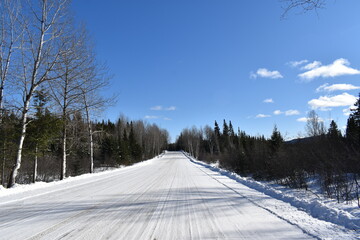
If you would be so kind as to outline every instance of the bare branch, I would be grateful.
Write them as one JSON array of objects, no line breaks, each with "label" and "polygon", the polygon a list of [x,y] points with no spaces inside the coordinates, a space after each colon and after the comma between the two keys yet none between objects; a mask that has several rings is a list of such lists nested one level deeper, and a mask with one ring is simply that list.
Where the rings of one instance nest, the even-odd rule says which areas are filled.
[{"label": "bare branch", "polygon": [[285,4],[285,5],[283,8],[283,14],[281,15],[281,19],[285,19],[289,12],[294,9],[301,9],[302,13],[304,13],[310,11],[316,11],[319,9],[320,9],[324,8],[326,0],[280,0],[281,2]]}]

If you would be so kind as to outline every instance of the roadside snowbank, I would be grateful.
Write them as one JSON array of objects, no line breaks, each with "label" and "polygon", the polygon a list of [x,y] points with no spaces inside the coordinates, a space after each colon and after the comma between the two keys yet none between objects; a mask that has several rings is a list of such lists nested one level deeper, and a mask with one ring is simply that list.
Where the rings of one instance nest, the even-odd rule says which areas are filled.
[{"label": "roadside snowbank", "polygon": [[[8,189],[0,185],[0,205],[13,201],[24,200],[35,195],[40,195],[55,191],[58,191],[72,187],[75,185],[80,185],[89,182],[89,180],[95,182],[99,178],[104,177],[102,176],[110,177],[114,174],[116,174],[120,171],[125,171],[130,170],[134,167],[141,166],[153,163],[155,159],[160,157],[160,156],[140,162],[134,164],[126,167],[122,166],[119,168],[112,169],[91,174],[90,173],[77,176],[73,177],[68,177],[62,181],[58,180],[51,182],[38,182],[30,184],[15,184],[14,187]],[[53,186],[57,186],[56,190],[54,190]],[[16,199],[12,196],[16,194]],[[46,191],[47,188],[50,191]]]},{"label": "roadside snowbank", "polygon": [[351,206],[341,206],[344,204],[336,204],[336,200],[323,199],[319,199],[305,193],[305,190],[301,191],[284,187],[279,185],[256,181],[250,178],[242,177],[237,174],[220,168],[215,164],[207,164],[201,161],[196,160],[185,153],[184,154],[193,162],[234,180],[248,187],[263,193],[271,197],[282,201],[288,203],[293,206],[310,214],[312,217],[329,222],[345,227],[351,230],[360,231],[360,210],[355,204]]}]

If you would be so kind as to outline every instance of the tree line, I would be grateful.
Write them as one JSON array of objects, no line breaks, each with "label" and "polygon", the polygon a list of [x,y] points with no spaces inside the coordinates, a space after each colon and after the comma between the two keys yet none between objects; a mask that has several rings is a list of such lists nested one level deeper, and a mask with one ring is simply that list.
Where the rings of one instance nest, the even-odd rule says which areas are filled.
[{"label": "tree line", "polygon": [[184,129],[174,144],[170,146],[171,149],[187,151],[196,158],[210,162],[218,161],[221,167],[243,175],[249,175],[259,180],[272,180],[290,187],[308,189],[310,183],[316,179],[324,192],[328,197],[335,198],[339,201],[351,201],[356,198],[359,202],[360,187],[359,183],[360,177],[360,95],[348,119],[345,134],[341,133],[335,121],[332,120],[327,130],[323,122],[314,111],[310,111],[307,118],[306,131],[309,137],[286,141],[275,125],[270,139],[263,136],[251,136],[239,129],[235,131],[232,122],[223,120],[222,130],[216,120],[214,127],[206,126],[202,128],[193,127]]},{"label": "tree line", "polygon": [[[130,165],[145,159],[149,159],[160,154],[168,147],[169,135],[167,131],[160,128],[155,124],[150,124],[141,120],[132,121],[123,115],[115,121],[106,120],[87,122],[85,110],[79,110],[67,115],[66,124],[67,137],[65,150],[67,159],[64,177],[73,176],[94,172],[94,168],[106,168]],[[36,94],[34,104],[40,106],[34,116],[29,117],[29,122],[23,148],[23,161],[16,180],[17,183],[30,183],[38,181],[43,181],[47,182],[60,179],[63,172],[63,167],[62,163],[64,150],[63,135],[64,122],[62,116],[58,113],[47,107],[51,102],[43,102]],[[10,174],[16,157],[18,140],[20,135],[20,117],[14,111],[7,111],[3,114],[0,137],[1,159],[1,185],[8,186]],[[92,130],[92,139],[90,143],[89,126]]]},{"label": "tree line", "polygon": [[70,10],[71,0],[41,0],[37,1],[3,0],[0,4],[0,133],[1,181],[3,186],[12,187],[17,182],[34,182],[38,180],[50,181],[56,179],[63,179],[68,176],[88,172],[92,173],[95,165],[115,166],[121,164],[129,164],[159,154],[166,146],[169,134],[155,125],[150,125],[141,121],[130,121],[123,117],[114,122],[98,122],[94,120],[99,111],[111,103],[113,99],[103,97],[100,92],[109,84],[109,76],[107,68],[97,60],[85,27],[75,22]]}]

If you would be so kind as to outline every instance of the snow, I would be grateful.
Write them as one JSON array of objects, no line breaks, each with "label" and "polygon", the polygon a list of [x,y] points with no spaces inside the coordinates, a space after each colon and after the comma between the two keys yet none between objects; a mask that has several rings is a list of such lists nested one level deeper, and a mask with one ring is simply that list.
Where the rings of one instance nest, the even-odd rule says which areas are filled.
[{"label": "snow", "polygon": [[[181,152],[168,152],[162,156],[129,167],[93,174],[89,174],[51,183],[38,183],[24,186],[18,185],[13,189],[0,188],[0,239],[7,239],[204,239],[360,239],[358,229],[354,230],[348,229],[357,225],[358,218],[341,226],[329,221],[335,216],[330,216],[323,220],[310,216],[305,210],[295,206],[286,198],[280,198],[281,192],[274,193],[262,191],[268,186],[247,179],[186,157]],[[320,208],[320,215],[325,215],[324,210]],[[315,203],[314,208],[318,207]]]},{"label": "snow", "polygon": [[232,172],[219,168],[218,163],[212,164],[207,164],[203,162],[195,160],[185,153],[190,160],[195,163],[210,169],[234,180],[250,188],[254,189],[271,197],[282,201],[288,203],[297,208],[307,212],[312,216],[316,218],[340,225],[352,230],[360,230],[360,211],[355,202],[347,205],[341,204],[336,204],[334,200],[330,200],[325,198],[321,198],[312,192],[303,190],[297,190],[291,189],[275,184],[269,184],[269,182],[262,182],[256,181],[250,178],[246,178]]}]

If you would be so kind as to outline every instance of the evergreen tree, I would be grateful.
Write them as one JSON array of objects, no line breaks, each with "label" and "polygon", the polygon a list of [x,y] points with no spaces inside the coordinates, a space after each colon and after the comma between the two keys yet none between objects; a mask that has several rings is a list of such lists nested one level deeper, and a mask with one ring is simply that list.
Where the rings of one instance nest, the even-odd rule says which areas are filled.
[{"label": "evergreen tree", "polygon": [[222,134],[220,140],[220,147],[222,152],[228,152],[228,151],[230,147],[229,131],[229,127],[225,119],[223,121],[223,129]]},{"label": "evergreen tree", "polygon": [[141,146],[136,142],[134,130],[132,121],[130,124],[129,142],[129,150],[131,154],[132,160],[133,162],[141,160],[142,152]]},{"label": "evergreen tree", "polygon": [[360,94],[359,92],[359,96],[355,104],[355,108],[351,110],[352,112],[352,114],[351,114],[354,119],[357,126],[358,127],[360,127]]},{"label": "evergreen tree", "polygon": [[229,128],[227,124],[225,118],[223,121],[223,130],[222,135],[225,136],[229,136]]},{"label": "evergreen tree", "polygon": [[18,125],[19,119],[14,112],[3,111],[1,120],[0,129],[0,151],[1,160],[0,158],[1,164],[1,184],[6,188],[6,182],[7,172],[9,173],[11,166],[9,160],[15,157],[14,153],[16,152],[16,139],[18,139],[18,131],[19,133]]},{"label": "evergreen tree", "polygon": [[220,129],[218,124],[216,120],[215,123],[214,131],[217,138],[220,138]]},{"label": "evergreen tree", "polygon": [[284,140],[281,134],[278,130],[276,125],[275,125],[270,139],[270,143],[271,149],[273,153],[277,152],[281,145],[284,141]]},{"label": "evergreen tree", "polygon": [[125,164],[129,164],[130,162],[130,155],[129,142],[126,130],[125,128],[123,131],[123,136],[120,147],[120,156],[121,162]]},{"label": "evergreen tree", "polygon": [[221,149],[220,144],[221,138],[220,129],[218,124],[216,120],[215,121],[214,133],[215,135],[215,144],[216,148],[215,152],[218,154],[222,153],[221,152]]},{"label": "evergreen tree", "polygon": [[229,121],[229,135],[232,137],[236,136],[235,135],[235,134],[232,123],[233,122]]},{"label": "evergreen tree", "polygon": [[28,129],[29,137],[26,139],[25,144],[27,146],[32,150],[31,154],[34,158],[32,182],[35,182],[37,178],[38,158],[40,153],[44,152],[49,148],[49,144],[57,138],[60,131],[61,125],[61,120],[51,113],[45,106],[49,100],[48,95],[44,89],[42,89],[35,92],[34,99],[34,106],[36,110],[35,117],[29,123]]},{"label": "evergreen tree", "polygon": [[333,119],[330,124],[330,127],[329,127],[327,135],[332,138],[339,138],[343,135],[341,135],[341,131],[339,130],[337,125]]},{"label": "evergreen tree", "polygon": [[360,145],[360,92],[359,94],[359,98],[358,98],[356,103],[355,104],[355,108],[350,110],[352,111],[352,112],[349,117],[347,123],[346,133],[346,137],[351,143]]}]

